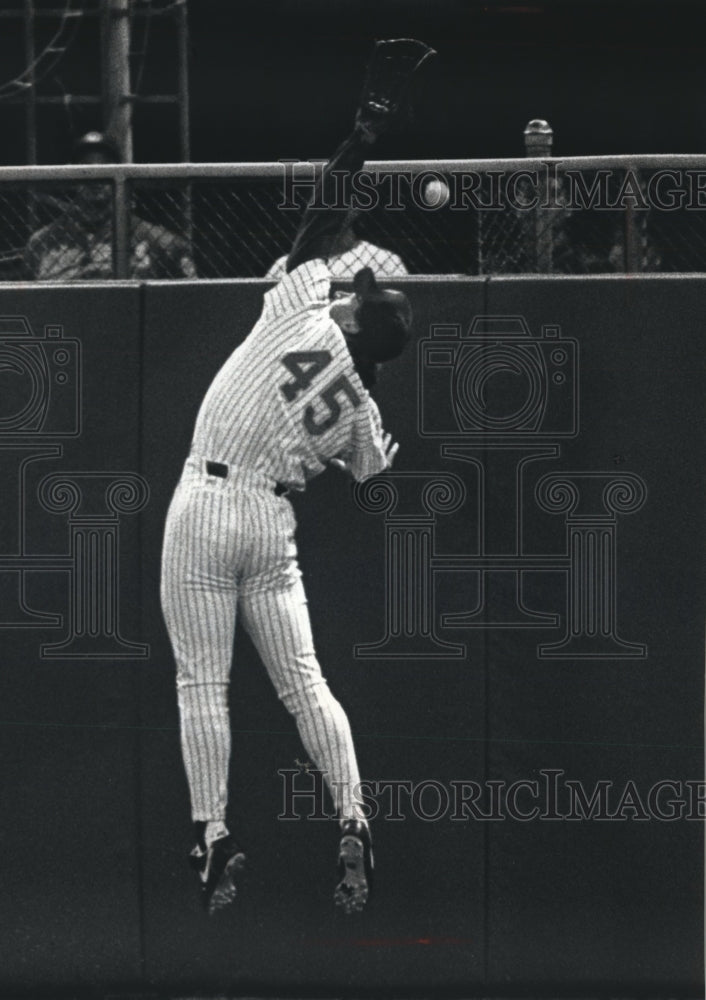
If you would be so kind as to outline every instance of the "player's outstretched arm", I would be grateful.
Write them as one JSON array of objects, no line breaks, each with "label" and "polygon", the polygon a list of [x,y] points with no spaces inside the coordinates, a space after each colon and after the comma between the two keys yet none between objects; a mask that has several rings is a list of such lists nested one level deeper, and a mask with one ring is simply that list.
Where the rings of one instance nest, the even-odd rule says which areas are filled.
[{"label": "player's outstretched arm", "polygon": [[308,260],[328,257],[343,228],[351,218],[346,206],[336,206],[337,187],[336,174],[342,171],[353,173],[362,168],[368,151],[380,135],[388,129],[398,113],[411,76],[435,50],[421,42],[410,39],[396,39],[376,43],[368,68],[352,132],[341,144],[327,163],[316,183],[314,192],[304,215],[287,262],[287,273]]},{"label": "player's outstretched arm", "polygon": [[330,256],[334,245],[349,216],[346,206],[336,204],[338,185],[335,178],[343,171],[351,174],[360,170],[365,162],[366,151],[372,143],[363,132],[356,128],[342,143],[324,167],[322,173],[316,182],[314,192],[300,224],[286,267],[288,273],[308,260]]}]

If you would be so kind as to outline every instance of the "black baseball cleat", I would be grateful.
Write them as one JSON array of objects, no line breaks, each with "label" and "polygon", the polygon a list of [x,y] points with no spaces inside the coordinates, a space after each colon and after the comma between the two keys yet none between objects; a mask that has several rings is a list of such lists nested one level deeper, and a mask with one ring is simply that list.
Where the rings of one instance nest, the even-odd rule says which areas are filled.
[{"label": "black baseball cleat", "polygon": [[348,820],[343,823],[339,847],[338,864],[339,881],[335,891],[334,899],[337,906],[341,906],[346,914],[362,911],[369,897],[372,887],[372,872],[374,865],[370,834],[367,825],[357,820]]},{"label": "black baseball cleat", "polygon": [[232,837],[228,835],[215,841],[206,849],[200,832],[197,844],[189,856],[189,864],[196,872],[199,878],[202,900],[206,912],[211,916],[230,905],[237,896],[237,881],[246,865],[246,856]]}]

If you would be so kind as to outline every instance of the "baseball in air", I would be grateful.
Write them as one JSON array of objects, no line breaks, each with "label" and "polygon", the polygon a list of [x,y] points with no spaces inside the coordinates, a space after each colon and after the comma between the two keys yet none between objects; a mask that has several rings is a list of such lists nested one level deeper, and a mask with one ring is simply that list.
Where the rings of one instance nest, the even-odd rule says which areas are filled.
[{"label": "baseball in air", "polygon": [[432,179],[423,187],[423,199],[426,206],[432,208],[439,208],[444,206],[448,202],[450,195],[449,186],[441,179]]}]

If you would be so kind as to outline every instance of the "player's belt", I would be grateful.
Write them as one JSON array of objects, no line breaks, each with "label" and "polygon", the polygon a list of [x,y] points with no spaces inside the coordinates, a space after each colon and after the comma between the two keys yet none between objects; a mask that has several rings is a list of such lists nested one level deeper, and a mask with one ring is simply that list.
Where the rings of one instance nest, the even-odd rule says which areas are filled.
[{"label": "player's belt", "polygon": [[[206,460],[206,468],[207,474],[226,479],[229,475],[230,470],[227,464]],[[288,492],[288,488],[283,483],[276,483],[274,487],[274,492],[276,496],[282,496]]]}]

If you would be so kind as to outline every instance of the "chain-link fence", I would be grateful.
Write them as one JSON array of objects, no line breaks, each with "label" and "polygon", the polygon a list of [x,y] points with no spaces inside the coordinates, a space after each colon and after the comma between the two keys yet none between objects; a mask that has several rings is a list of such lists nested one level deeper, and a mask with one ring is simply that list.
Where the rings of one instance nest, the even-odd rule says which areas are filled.
[{"label": "chain-link fence", "polygon": [[[558,159],[385,162],[367,164],[365,173],[343,180],[336,206],[350,226],[331,264],[334,275],[345,277],[367,263],[385,277],[403,274],[563,274],[703,271],[706,258],[706,156],[654,156]],[[321,164],[270,164],[0,168],[0,280],[85,280],[113,278],[155,278],[160,279],[261,277],[280,273]]]}]

